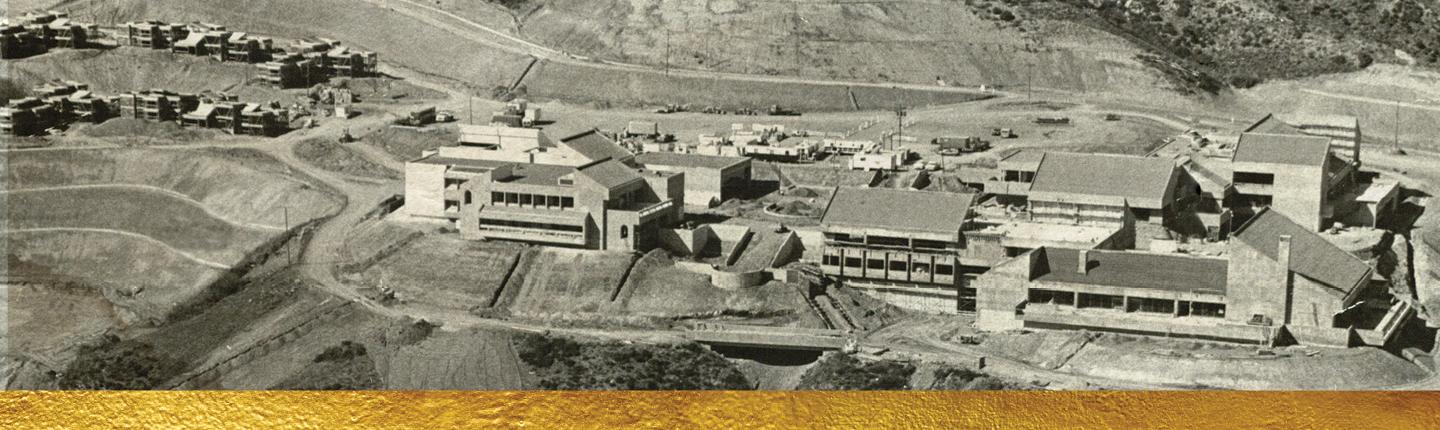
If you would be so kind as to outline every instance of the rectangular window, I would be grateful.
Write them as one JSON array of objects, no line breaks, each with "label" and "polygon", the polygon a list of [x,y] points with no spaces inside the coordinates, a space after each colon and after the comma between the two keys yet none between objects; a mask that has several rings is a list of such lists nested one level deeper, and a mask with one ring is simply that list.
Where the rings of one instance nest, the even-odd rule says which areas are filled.
[{"label": "rectangular window", "polygon": [[901,247],[908,247],[909,245],[908,240],[901,238],[886,237],[880,236],[869,236],[868,239],[870,244],[878,246]]},{"label": "rectangular window", "polygon": [[1151,210],[1147,209],[1137,208],[1132,208],[1132,212],[1134,216],[1137,221],[1149,221],[1151,216]]},{"label": "rectangular window", "polygon": [[949,264],[935,264],[935,274],[938,275],[947,275],[945,276],[954,275],[953,266]]},{"label": "rectangular window", "polygon": [[1121,296],[1083,293],[1079,293],[1077,297],[1077,307],[1082,308],[1113,309],[1123,309],[1124,298]]},{"label": "rectangular window", "polygon": [[1175,302],[1171,300],[1131,297],[1126,312],[1152,313],[1157,314],[1173,314],[1175,309]]},{"label": "rectangular window", "polygon": [[575,207],[574,199],[571,197],[562,197],[560,206],[563,208],[571,208]]},{"label": "rectangular window", "polygon": [[823,255],[823,264],[829,266],[836,266],[840,265],[841,259],[840,255]]},{"label": "rectangular window", "polygon": [[505,193],[506,197],[505,202],[508,204],[518,204],[519,199],[519,195],[516,193]]},{"label": "rectangular window", "polygon": [[1074,306],[1075,295],[1073,292],[1042,289],[1037,288],[1029,290],[1029,297],[1028,301],[1031,303],[1046,303],[1059,305]]},{"label": "rectangular window", "polygon": [[1238,183],[1247,184],[1270,185],[1274,185],[1274,175],[1269,173],[1241,172],[1238,171],[1233,173],[1233,182]]},{"label": "rectangular window", "polygon": [[1222,318],[1225,317],[1226,304],[1202,302],[1193,302],[1191,305],[1190,314],[1194,316]]},{"label": "rectangular window", "polygon": [[533,195],[529,194],[519,194],[519,204],[524,205],[533,205]]},{"label": "rectangular window", "polygon": [[546,196],[546,207],[560,207],[560,196]]},{"label": "rectangular window", "polygon": [[845,267],[858,268],[862,266],[862,259],[857,257],[845,257]]},{"label": "rectangular window", "polygon": [[504,193],[500,192],[492,192],[491,204],[498,204],[503,203],[505,198]]},{"label": "rectangular window", "polygon": [[921,273],[930,273],[930,268],[929,264],[925,263],[913,263],[912,266],[914,272]]},{"label": "rectangular window", "polygon": [[903,261],[889,261],[889,270],[894,271],[903,271],[907,270],[907,263]]},{"label": "rectangular window", "polygon": [[881,270],[885,268],[885,260],[877,259],[867,259],[867,268],[870,269]]},{"label": "rectangular window", "polygon": [[915,248],[922,249],[932,249],[941,250],[946,249],[949,243],[942,241],[915,239],[913,242]]},{"label": "rectangular window", "polygon": [[518,221],[480,219],[480,226],[510,227],[571,232],[582,232],[583,228],[580,226],[545,223]]}]

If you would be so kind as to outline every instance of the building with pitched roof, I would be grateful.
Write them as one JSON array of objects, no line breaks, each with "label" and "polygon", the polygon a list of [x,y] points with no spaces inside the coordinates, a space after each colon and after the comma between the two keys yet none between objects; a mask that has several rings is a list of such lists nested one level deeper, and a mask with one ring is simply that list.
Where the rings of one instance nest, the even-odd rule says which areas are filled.
[{"label": "building with pitched roof", "polygon": [[498,239],[606,250],[646,250],[659,246],[661,230],[680,222],[685,198],[685,174],[637,167],[629,163],[633,156],[593,130],[555,141],[540,130],[481,126],[462,126],[462,135],[457,145],[438,148],[406,164],[405,212],[411,216],[443,220],[454,223],[464,238],[478,240]]},{"label": "building with pitched roof", "polygon": [[1042,247],[1006,262],[977,278],[977,326],[987,331],[1026,328],[1076,328],[1269,344],[1293,342],[1337,346],[1362,344],[1383,345],[1413,313],[1405,302],[1394,299],[1382,283],[1372,282],[1372,267],[1277,211],[1263,210],[1236,231],[1223,258],[1129,251],[1087,250]]},{"label": "building with pitched roof", "polygon": [[1047,153],[1041,151],[1020,149],[999,159],[997,163],[997,176],[985,181],[983,186],[985,192],[1004,199],[1024,201],[1028,194],[1040,164]]}]

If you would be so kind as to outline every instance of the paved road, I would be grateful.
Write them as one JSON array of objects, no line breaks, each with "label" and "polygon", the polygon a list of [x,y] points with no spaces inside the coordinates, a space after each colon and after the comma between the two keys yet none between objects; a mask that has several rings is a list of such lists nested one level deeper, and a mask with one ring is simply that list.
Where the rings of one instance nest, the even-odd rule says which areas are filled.
[{"label": "paved road", "polygon": [[1440,112],[1440,106],[1424,104],[1377,98],[1330,92],[1306,88],[1302,88],[1300,91],[1311,94],[1332,98],[1376,104],[1392,107],[1398,104],[1402,107]]}]

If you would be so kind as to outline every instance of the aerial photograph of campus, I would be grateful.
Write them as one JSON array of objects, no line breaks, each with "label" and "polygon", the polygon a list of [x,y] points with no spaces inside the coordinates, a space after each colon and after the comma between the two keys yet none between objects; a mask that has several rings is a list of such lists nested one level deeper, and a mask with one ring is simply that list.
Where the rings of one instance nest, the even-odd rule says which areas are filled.
[{"label": "aerial photograph of campus", "polygon": [[1433,0],[245,0],[11,0],[0,3],[0,178],[0,249],[0,383],[8,390],[1435,390],[1440,301],[1440,211],[1427,210],[1440,188],[1440,4]]}]

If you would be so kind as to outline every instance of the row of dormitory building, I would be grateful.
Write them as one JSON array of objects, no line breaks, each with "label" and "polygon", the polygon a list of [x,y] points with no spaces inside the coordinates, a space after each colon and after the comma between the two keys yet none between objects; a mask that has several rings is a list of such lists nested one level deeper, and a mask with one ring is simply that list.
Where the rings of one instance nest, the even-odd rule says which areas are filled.
[{"label": "row of dormitory building", "polygon": [[291,88],[309,86],[333,77],[366,77],[377,73],[378,55],[372,52],[353,49],[333,40],[323,39],[316,41],[306,40],[296,41],[287,49],[276,49],[273,39],[243,32],[227,30],[224,26],[206,23],[176,24],[154,21],[129,22],[122,25],[122,42],[128,45],[151,49],[167,49],[177,53],[199,56],[209,56],[221,61],[256,63],[263,73],[262,78],[268,83],[279,88]]},{"label": "row of dormitory building", "polygon": [[[1007,158],[988,193],[1007,200],[1023,200],[1030,209],[994,215],[976,209],[982,195],[881,188],[838,188],[830,195],[812,248],[823,273],[898,306],[940,313],[974,312],[981,328],[1074,327],[1251,342],[1300,342],[1336,345],[1383,344],[1414,311],[1389,294],[1388,283],[1369,263],[1328,242],[1327,222],[1373,225],[1394,208],[1397,186],[1358,178],[1358,150],[1296,130],[1260,130],[1249,129],[1228,163],[1230,176],[1195,170],[1195,158],[1032,153]],[[595,129],[567,132],[512,127],[462,125],[459,141],[406,164],[405,214],[451,222],[469,239],[499,239],[609,250],[644,250],[657,247],[682,216],[682,205],[709,206],[742,193],[750,186],[750,158],[664,152],[633,154]],[[1208,257],[1177,252],[1178,237],[1208,236]],[[1274,175],[1264,189],[1252,175]]]},{"label": "row of dormitory building", "polygon": [[87,84],[58,80],[35,88],[36,96],[10,100],[5,107],[0,107],[0,133],[13,136],[43,135],[53,128],[62,127],[74,122],[99,123],[111,118],[133,118],[156,122],[176,122],[189,127],[221,129],[232,134],[266,136],[276,136],[288,130],[288,113],[284,110],[255,103],[240,102],[234,96],[221,94],[184,94],[161,90],[122,93],[118,95],[100,95],[90,90]]},{"label": "row of dormitory building", "polygon": [[73,20],[65,13],[52,11],[44,13],[30,13],[18,18],[16,23],[9,20],[0,21],[0,59],[20,58],[42,54],[51,49],[60,48],[86,48],[92,46],[92,39],[97,33],[97,28],[94,24],[81,23]]}]

